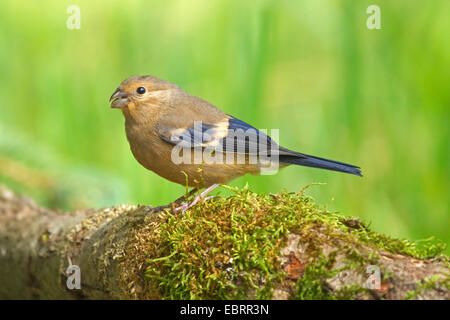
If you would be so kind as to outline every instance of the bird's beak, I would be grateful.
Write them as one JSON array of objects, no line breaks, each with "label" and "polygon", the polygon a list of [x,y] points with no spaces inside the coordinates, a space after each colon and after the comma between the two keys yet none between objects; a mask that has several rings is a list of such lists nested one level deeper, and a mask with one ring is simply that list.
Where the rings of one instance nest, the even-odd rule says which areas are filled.
[{"label": "bird's beak", "polygon": [[120,90],[118,87],[116,90],[111,96],[109,100],[111,103],[110,107],[113,108],[121,108],[128,104],[128,98],[127,100],[128,95]]}]

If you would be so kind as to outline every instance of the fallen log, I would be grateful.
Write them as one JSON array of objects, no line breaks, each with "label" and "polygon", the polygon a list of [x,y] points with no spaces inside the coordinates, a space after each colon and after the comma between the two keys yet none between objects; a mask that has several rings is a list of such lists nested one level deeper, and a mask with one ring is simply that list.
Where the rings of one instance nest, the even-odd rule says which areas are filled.
[{"label": "fallen log", "polygon": [[435,241],[419,246],[414,242],[390,238],[372,231],[358,219],[345,217],[318,207],[303,191],[298,194],[259,195],[248,190],[235,190],[235,194],[228,198],[219,197],[196,206],[182,215],[162,211],[149,213],[149,207],[125,205],[97,210],[62,212],[42,208],[26,197],[18,196],[6,188],[0,187],[0,299],[263,299],[450,299],[449,277],[450,271],[448,257],[442,254],[443,244]]}]

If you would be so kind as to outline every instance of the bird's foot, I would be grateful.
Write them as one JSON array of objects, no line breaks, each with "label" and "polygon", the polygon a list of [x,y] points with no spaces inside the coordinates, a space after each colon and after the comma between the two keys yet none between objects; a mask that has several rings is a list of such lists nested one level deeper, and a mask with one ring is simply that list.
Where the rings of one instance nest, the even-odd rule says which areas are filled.
[{"label": "bird's foot", "polygon": [[194,198],[192,202],[190,203],[183,202],[180,206],[172,209],[173,212],[175,213],[181,210],[182,215],[186,210],[187,210],[193,206],[200,201],[200,200],[205,201],[215,196],[211,196],[205,197],[208,193],[215,189],[218,185],[219,184],[213,184],[198,195]]},{"label": "bird's foot", "polygon": [[200,201],[200,200],[205,201],[206,201],[216,196],[214,196],[214,195],[203,198],[199,195],[200,196],[196,196],[192,202],[190,203],[185,202],[181,203],[181,205],[172,209],[173,212],[175,213],[179,211],[181,211],[182,214],[187,210],[192,207]]},{"label": "bird's foot", "polygon": [[198,195],[190,203],[181,201],[194,194],[197,189],[191,190],[188,195],[179,198],[172,203],[168,205],[161,206],[150,208],[143,214],[147,214],[162,211],[171,208],[173,213],[180,211],[183,213],[187,210],[192,207],[200,201],[206,201],[216,196],[210,196],[206,197],[207,194],[216,188],[220,184],[213,184]]}]

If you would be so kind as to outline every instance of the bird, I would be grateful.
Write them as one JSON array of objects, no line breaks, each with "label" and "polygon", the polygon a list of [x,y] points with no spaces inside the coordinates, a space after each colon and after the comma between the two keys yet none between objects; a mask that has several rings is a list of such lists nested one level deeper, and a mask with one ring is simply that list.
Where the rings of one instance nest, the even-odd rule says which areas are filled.
[{"label": "bird", "polygon": [[[193,187],[188,195],[180,197],[171,204],[174,212],[180,211],[184,212],[202,200],[208,200],[207,194],[221,184],[225,184],[246,174],[258,175],[268,168],[282,168],[292,165],[297,165],[335,171],[362,176],[360,167],[346,163],[301,153],[282,147],[264,132],[237,118],[223,112],[207,101],[183,91],[179,86],[150,75],[132,76],[122,81],[109,99],[111,108],[121,110],[125,119],[125,130],[132,154],[143,167],[172,182],[188,187]],[[197,192],[197,196],[190,202],[182,201]],[[157,208],[168,208],[169,205]]]}]

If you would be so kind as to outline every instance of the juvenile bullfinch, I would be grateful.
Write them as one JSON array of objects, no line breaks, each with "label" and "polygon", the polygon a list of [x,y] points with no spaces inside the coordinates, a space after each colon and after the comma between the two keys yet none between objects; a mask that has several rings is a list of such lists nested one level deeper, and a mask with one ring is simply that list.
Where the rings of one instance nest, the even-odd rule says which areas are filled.
[{"label": "juvenile bullfinch", "polygon": [[110,97],[111,107],[121,109],[125,119],[125,130],[133,155],[142,166],[173,182],[194,187],[193,191],[207,188],[190,203],[183,203],[173,210],[185,210],[204,198],[206,194],[220,184],[224,184],[247,173],[258,174],[268,167],[283,167],[293,164],[348,173],[362,176],[358,166],[299,153],[280,146],[264,133],[246,123],[223,112],[208,102],[187,93],[175,85],[152,76],[133,76],[123,81]]}]

